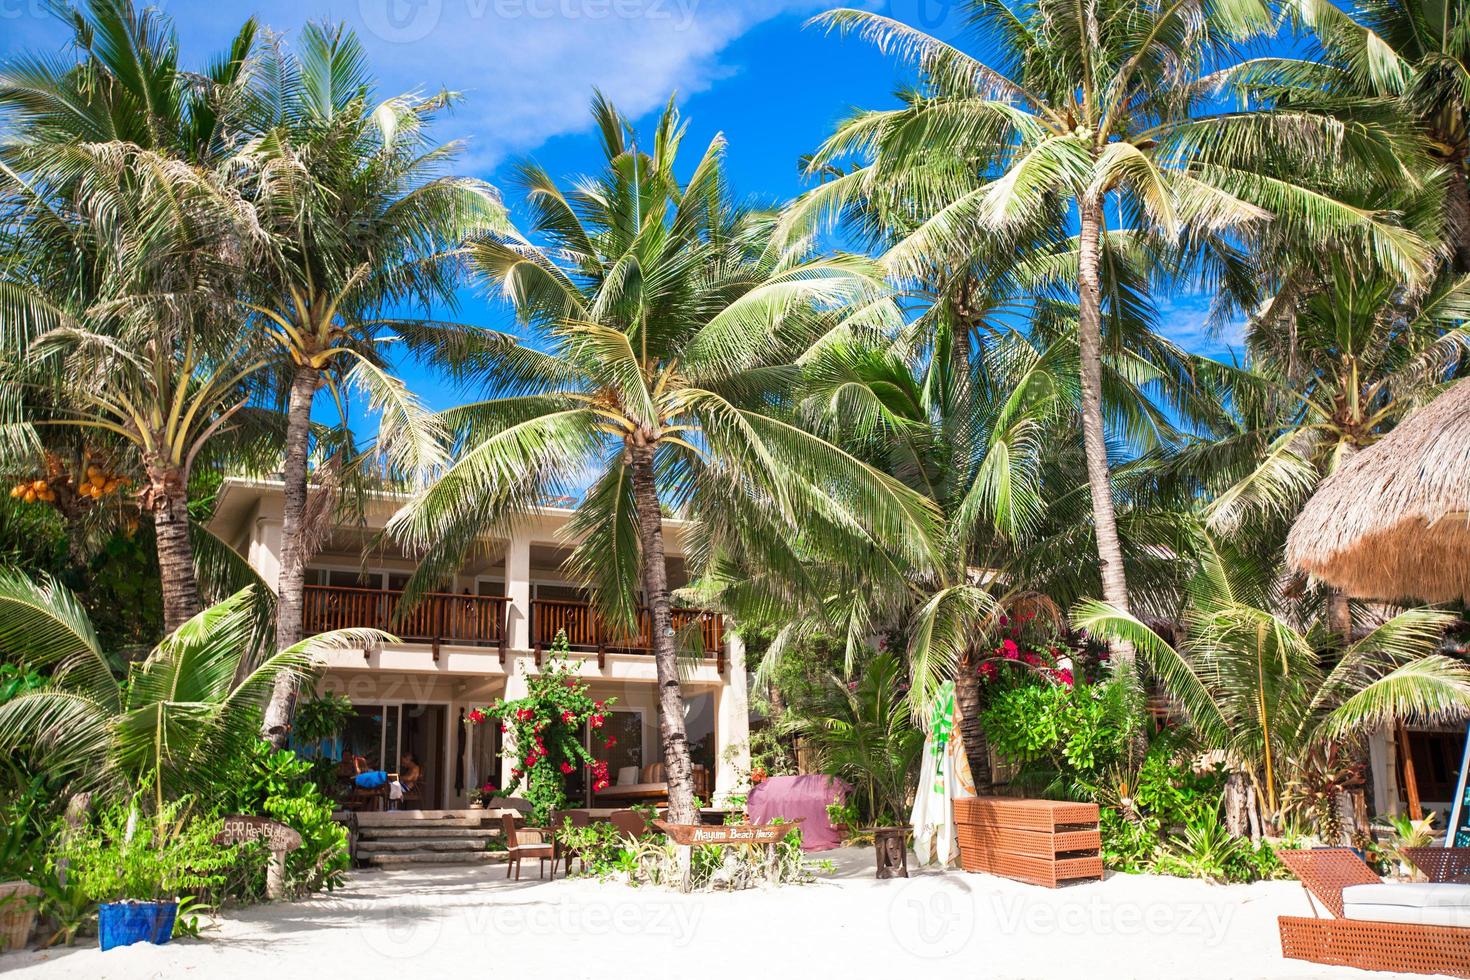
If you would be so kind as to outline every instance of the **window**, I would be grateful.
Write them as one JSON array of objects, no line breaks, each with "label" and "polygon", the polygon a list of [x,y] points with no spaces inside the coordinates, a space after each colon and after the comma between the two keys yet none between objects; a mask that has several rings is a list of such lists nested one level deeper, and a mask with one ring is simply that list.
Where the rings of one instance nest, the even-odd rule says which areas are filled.
[{"label": "window", "polygon": [[695,765],[702,765],[710,772],[715,771],[715,702],[713,693],[703,693],[685,699],[686,714],[685,723],[691,761]]},{"label": "window", "polygon": [[[603,727],[591,733],[589,751],[595,760],[607,762],[609,778],[616,784],[620,770],[631,767],[635,770],[633,782],[639,782],[637,772],[644,765],[643,738],[643,711],[639,709],[613,708],[606,713]],[[606,744],[609,737],[616,740],[610,749]]]}]

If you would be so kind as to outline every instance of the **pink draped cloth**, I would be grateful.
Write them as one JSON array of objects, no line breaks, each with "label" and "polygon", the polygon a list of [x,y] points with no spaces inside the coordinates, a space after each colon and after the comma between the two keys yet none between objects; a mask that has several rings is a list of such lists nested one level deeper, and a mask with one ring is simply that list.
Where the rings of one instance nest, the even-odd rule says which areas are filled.
[{"label": "pink draped cloth", "polygon": [[748,797],[747,810],[750,820],[757,824],[805,818],[801,826],[803,851],[818,851],[836,848],[841,844],[841,836],[831,823],[826,808],[829,804],[845,802],[851,787],[841,779],[823,774],[770,777],[753,787]]}]

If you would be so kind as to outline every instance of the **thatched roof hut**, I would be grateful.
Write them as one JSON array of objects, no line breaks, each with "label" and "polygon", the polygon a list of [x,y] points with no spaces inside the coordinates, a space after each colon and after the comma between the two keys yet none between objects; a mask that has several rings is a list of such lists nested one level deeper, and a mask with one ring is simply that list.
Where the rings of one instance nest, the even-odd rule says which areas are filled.
[{"label": "thatched roof hut", "polygon": [[1323,482],[1297,519],[1287,539],[1286,556],[1290,565],[1356,597],[1389,601],[1415,599],[1429,602],[1470,601],[1470,382],[1460,381],[1376,443],[1360,452]]}]

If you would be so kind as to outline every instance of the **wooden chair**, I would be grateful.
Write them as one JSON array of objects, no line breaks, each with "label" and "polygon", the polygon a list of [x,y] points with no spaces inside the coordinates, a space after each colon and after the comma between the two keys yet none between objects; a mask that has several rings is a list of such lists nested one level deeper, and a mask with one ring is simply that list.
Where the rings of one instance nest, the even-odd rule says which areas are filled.
[{"label": "wooden chair", "polygon": [[515,873],[515,880],[520,880],[520,862],[526,858],[538,859],[538,877],[544,877],[544,866],[546,861],[553,861],[552,870],[554,879],[554,846],[547,838],[547,830],[537,828],[517,827],[516,819],[512,814],[502,814],[502,828],[507,848],[507,879],[511,876],[512,867]]},{"label": "wooden chair", "polygon": [[1344,918],[1343,888],[1353,885],[1377,885],[1383,882],[1353,850],[1342,847],[1307,850],[1282,850],[1277,854],[1298,878],[1314,903],[1314,916],[1319,903],[1333,918],[1278,916],[1282,955],[1287,958],[1368,970],[1451,975],[1470,978],[1470,927],[1365,920]]},{"label": "wooden chair", "polygon": [[558,862],[565,860],[566,872],[570,876],[573,858],[577,859],[585,872],[585,858],[580,850],[568,847],[554,836],[569,822],[573,828],[583,828],[591,824],[591,814],[586,810],[575,809],[562,811],[552,810],[549,823],[553,836],[555,855],[552,862],[552,873],[553,879]]},{"label": "wooden chair", "polygon": [[642,815],[632,810],[614,810],[609,816],[609,820],[612,824],[621,834],[635,839],[639,838],[647,832],[647,822]]}]

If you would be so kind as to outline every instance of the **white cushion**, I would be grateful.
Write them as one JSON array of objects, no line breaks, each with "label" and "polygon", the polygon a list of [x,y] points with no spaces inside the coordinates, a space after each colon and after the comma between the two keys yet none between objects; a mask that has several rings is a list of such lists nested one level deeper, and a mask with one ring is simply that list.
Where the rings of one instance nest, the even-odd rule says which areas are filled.
[{"label": "white cushion", "polygon": [[1366,921],[1460,927],[1470,927],[1470,907],[1459,906],[1421,907],[1398,905],[1358,903],[1344,903],[1344,918]]},{"label": "white cushion", "polygon": [[1348,886],[1343,889],[1344,917],[1356,920],[1462,927],[1470,927],[1470,885],[1449,883],[1406,883],[1402,884],[1369,884]]},{"label": "white cushion", "polygon": [[1470,884],[1420,882],[1416,883],[1387,883],[1352,885],[1342,889],[1343,904],[1391,905],[1417,908],[1432,907],[1459,907],[1470,908]]},{"label": "white cushion", "polygon": [[618,769],[616,781],[616,785],[624,786],[636,784],[638,780],[639,770],[637,766],[626,766]]}]

